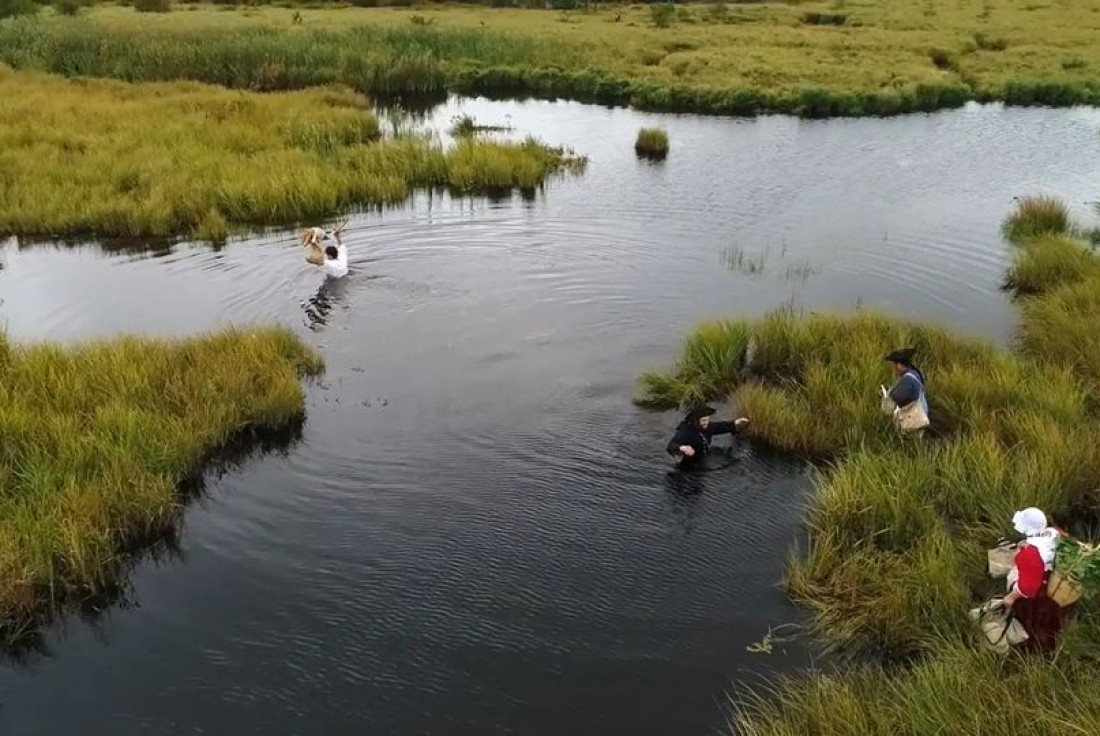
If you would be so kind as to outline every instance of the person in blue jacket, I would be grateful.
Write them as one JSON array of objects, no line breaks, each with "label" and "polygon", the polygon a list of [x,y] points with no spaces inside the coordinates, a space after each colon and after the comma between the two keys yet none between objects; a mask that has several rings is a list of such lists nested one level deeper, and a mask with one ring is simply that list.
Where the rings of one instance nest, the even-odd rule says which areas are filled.
[{"label": "person in blue jacket", "polygon": [[928,413],[928,406],[925,389],[925,376],[913,363],[914,348],[906,348],[891,352],[885,359],[893,368],[898,377],[897,381],[887,394],[897,407],[904,407],[919,400],[926,417]]}]

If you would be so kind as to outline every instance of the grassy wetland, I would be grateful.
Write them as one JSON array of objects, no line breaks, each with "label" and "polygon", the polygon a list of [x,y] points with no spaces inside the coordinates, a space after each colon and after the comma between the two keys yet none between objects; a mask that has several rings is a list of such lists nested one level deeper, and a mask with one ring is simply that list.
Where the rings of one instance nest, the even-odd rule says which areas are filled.
[{"label": "grassy wetland", "polygon": [[248,430],[276,430],[303,418],[304,398],[299,379],[322,371],[321,359],[282,327],[228,331],[179,341],[129,338],[71,346],[14,344],[0,333],[0,530],[0,628],[7,639],[15,639],[26,627],[58,606],[110,591],[119,581],[128,547],[169,531],[178,519],[182,504],[179,485],[200,471],[211,453]]},{"label": "grassy wetland", "polygon": [[[1088,244],[1076,236],[1063,205],[1055,200],[1027,197],[1004,223],[1017,253],[1005,284],[1018,295],[1021,319],[1017,344],[1011,352],[980,341],[955,337],[946,329],[869,312],[851,315],[775,313],[757,321],[735,320],[705,324],[687,337],[679,363],[670,371],[642,375],[640,403],[664,407],[730,395],[738,412],[753,417],[751,432],[758,441],[817,460],[821,471],[805,516],[807,547],[791,554],[784,581],[788,592],[814,614],[815,632],[832,650],[857,656],[864,664],[846,672],[785,680],[775,697],[762,699],[736,714],[736,726],[746,734],[912,734],[1009,730],[1026,719],[1037,733],[1090,732],[1100,715],[1100,697],[1088,672],[1100,658],[1100,630],[1085,610],[1068,632],[1056,660],[1013,657],[1004,662],[982,648],[966,612],[1004,585],[986,575],[985,550],[1010,531],[1011,512],[1030,504],[1044,508],[1057,523],[1070,526],[1094,520],[1100,504],[1100,453],[1092,439],[1100,428],[1100,271]],[[876,386],[888,382],[883,355],[900,344],[917,347],[917,362],[928,377],[933,430],[924,442],[901,441],[880,412]]]},{"label": "grassy wetland", "polygon": [[917,4],[879,0],[846,0],[830,2],[709,3],[672,6],[607,5],[591,11],[425,5],[393,8],[320,7],[248,7],[175,4],[168,13],[139,13],[130,7],[99,5],[70,17],[52,10],[0,23],[0,59],[18,68],[35,68],[68,75],[112,76],[132,81],[190,79],[245,89],[284,90],[337,82],[364,92],[446,92],[557,96],[657,110],[733,114],[780,112],[806,116],[880,115],[954,107],[969,99],[1003,100],[1013,104],[1067,105],[1100,101],[1099,65],[1100,0],[1022,3],[1005,0],[926,0]]},{"label": "grassy wetland", "polygon": [[111,80],[66,79],[53,75],[17,72],[0,67],[0,94],[6,102],[0,109],[0,233],[48,236],[188,236],[217,242],[248,227],[318,220],[352,208],[401,202],[417,187],[445,187],[461,193],[534,188],[569,164],[566,154],[532,140],[511,144],[471,136],[448,148],[417,135],[383,137],[379,122],[360,95],[338,86],[267,95],[229,90],[193,82],[129,83]]}]

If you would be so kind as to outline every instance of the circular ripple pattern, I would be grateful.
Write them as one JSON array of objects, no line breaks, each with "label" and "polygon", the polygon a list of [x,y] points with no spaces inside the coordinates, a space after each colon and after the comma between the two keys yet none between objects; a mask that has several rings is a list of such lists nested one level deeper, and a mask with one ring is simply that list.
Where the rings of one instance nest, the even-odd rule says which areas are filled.
[{"label": "circular ripple pattern", "polygon": [[[803,620],[777,587],[809,482],[801,467],[737,445],[730,467],[691,477],[672,472],[662,448],[678,417],[641,412],[629,402],[638,371],[672,361],[684,332],[701,318],[757,314],[793,301],[809,308],[877,307],[900,315],[949,321],[960,329],[1002,340],[1010,334],[1014,311],[998,288],[1008,256],[997,229],[1014,196],[1044,190],[1064,196],[1085,217],[1100,164],[1096,111],[1001,110],[992,106],[887,120],[801,121],[770,116],[752,121],[652,115],[568,104],[464,101],[432,113],[437,126],[462,113],[572,147],[592,158],[583,178],[553,182],[533,200],[465,201],[419,193],[406,207],[353,217],[347,236],[353,273],[327,286],[304,260],[291,232],[274,232],[217,250],[193,244],[138,254],[0,243],[0,318],[15,339],[78,339],[127,332],[188,334],[231,323],[278,322],[291,325],[326,355],[328,373],[307,391],[308,421],[299,441],[209,482],[207,496],[187,512],[179,559],[137,567],[131,606],[110,606],[92,625],[71,621],[49,635],[50,655],[0,673],[0,731],[16,734],[89,734],[703,734],[723,725],[727,693],[808,661],[803,647],[784,643],[770,656],[745,651],[774,627]],[[638,126],[667,126],[673,150],[663,165],[638,162],[631,149]]]}]

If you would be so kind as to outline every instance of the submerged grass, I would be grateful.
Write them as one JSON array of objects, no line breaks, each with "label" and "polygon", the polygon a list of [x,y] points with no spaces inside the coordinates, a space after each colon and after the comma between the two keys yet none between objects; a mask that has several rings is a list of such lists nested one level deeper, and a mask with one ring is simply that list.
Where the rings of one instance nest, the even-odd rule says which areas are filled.
[{"label": "submerged grass", "polygon": [[[926,0],[921,3],[862,0],[836,13],[827,2],[737,4],[736,10],[680,7],[673,16],[672,6],[611,6],[572,13],[507,8],[422,6],[413,13],[374,8],[249,8],[241,12],[205,6],[166,14],[137,13],[128,7],[98,6],[79,18],[45,17],[0,23],[0,58],[19,68],[37,68],[69,75],[113,76],[128,80],[192,79],[247,89],[286,89],[338,82],[366,92],[437,92],[553,96],[658,110],[735,114],[780,112],[806,116],[881,115],[955,107],[970,99],[1057,105],[1100,102],[1100,84],[1091,70],[1100,68],[1100,46],[1094,42],[1100,23],[1100,0],[989,6],[988,0]],[[668,17],[655,25],[652,13]]]},{"label": "submerged grass", "polygon": [[[1092,733],[1100,713],[1100,695],[1085,673],[1100,660],[1100,625],[1085,606],[1055,660],[1002,660],[983,649],[966,612],[1004,585],[986,574],[985,550],[1008,532],[1013,510],[1037,504],[1059,525],[1095,519],[1100,508],[1100,449],[1093,440],[1100,430],[1100,265],[1067,219],[1049,215],[1065,211],[1060,201],[1043,202],[1032,237],[1016,238],[1016,260],[1007,282],[1020,299],[1022,316],[1017,350],[1009,352],[983,341],[954,337],[947,329],[866,312],[846,316],[780,311],[760,319],[706,323],[688,338],[679,364],[668,373],[642,376],[643,404],[666,407],[731,395],[737,412],[751,417],[750,432],[763,443],[821,461],[816,492],[805,515],[806,543],[788,561],[784,582],[792,597],[813,612],[816,632],[827,647],[865,662],[855,670],[786,681],[775,695],[738,710],[734,726],[746,734],[995,733],[1029,717],[1029,729],[1044,733]],[[924,441],[903,440],[894,433],[879,408],[878,384],[889,382],[883,355],[901,345],[917,347],[917,362],[927,375],[933,427]],[[1032,222],[1036,199],[1023,200],[1011,221]]]},{"label": "submerged grass", "polygon": [[0,232],[36,235],[169,236],[184,234],[217,241],[248,226],[313,221],[350,208],[397,203],[418,187],[446,187],[462,193],[535,188],[569,163],[567,154],[536,142],[508,143],[469,138],[449,150],[422,137],[382,138],[379,124],[361,96],[345,88],[331,87],[268,95],[220,89],[193,82],[134,83],[100,80],[72,80],[35,73],[15,72],[0,67],[0,213]]},{"label": "submerged grass", "polygon": [[245,429],[275,429],[302,418],[304,401],[299,378],[322,370],[321,360],[284,328],[236,330],[175,342],[132,338],[67,347],[52,345],[19,346],[0,335],[0,630],[19,631],[26,621],[63,603],[100,593],[116,584],[125,546],[167,532],[179,517],[179,484],[198,471],[210,453]]}]

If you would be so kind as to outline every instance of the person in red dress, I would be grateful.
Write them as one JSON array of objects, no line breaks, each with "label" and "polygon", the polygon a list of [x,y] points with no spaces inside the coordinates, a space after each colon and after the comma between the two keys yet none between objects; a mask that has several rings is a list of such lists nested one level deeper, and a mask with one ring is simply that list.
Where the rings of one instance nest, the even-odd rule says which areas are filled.
[{"label": "person in red dress", "polygon": [[1014,566],[1008,576],[1008,592],[1004,599],[1005,605],[1010,607],[1015,618],[1021,623],[1028,635],[1028,640],[1022,644],[1022,649],[1039,652],[1049,652],[1055,648],[1063,626],[1075,606],[1061,607],[1047,595],[1047,582],[1054,564],[1058,539],[1065,531],[1048,525],[1046,515],[1038,508],[1031,507],[1017,512],[1013,518],[1015,530],[1026,536],[1014,558]]}]

